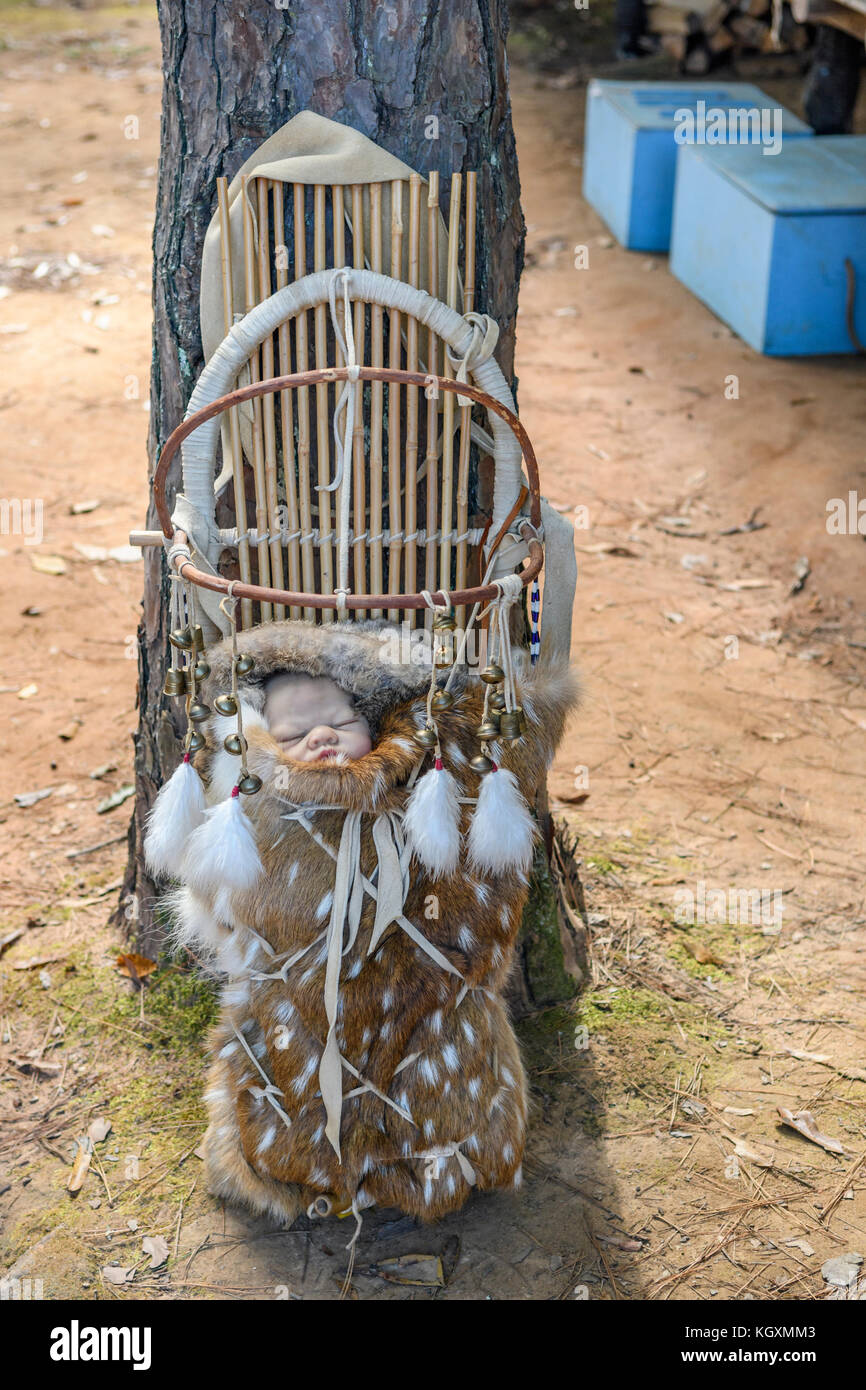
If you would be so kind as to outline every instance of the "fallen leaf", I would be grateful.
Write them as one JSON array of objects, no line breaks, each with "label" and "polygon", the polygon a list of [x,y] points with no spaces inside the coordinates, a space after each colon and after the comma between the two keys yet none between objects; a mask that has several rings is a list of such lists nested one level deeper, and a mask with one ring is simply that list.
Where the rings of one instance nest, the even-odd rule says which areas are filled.
[{"label": "fallen leaf", "polygon": [[155,961],[134,953],[125,953],[117,957],[117,966],[121,974],[137,982],[145,978],[158,967]]},{"label": "fallen leaf", "polygon": [[167,1261],[169,1254],[169,1245],[163,1236],[149,1237],[144,1238],[142,1245],[143,1252],[150,1256],[150,1269],[157,1269]]},{"label": "fallen leaf", "polygon": [[736,1155],[756,1164],[761,1167],[769,1168],[775,1165],[775,1154],[766,1149],[760,1149],[749,1144],[744,1139],[736,1139],[734,1151]]},{"label": "fallen leaf", "polygon": [[74,1194],[80,1190],[85,1180],[92,1159],[92,1143],[86,1136],[78,1140],[78,1149],[72,1171],[66,1185],[68,1191]]},{"label": "fallen leaf", "polygon": [[690,1098],[685,1098],[680,1101],[680,1108],[683,1113],[695,1117],[699,1117],[707,1113],[707,1106],[700,1102]]},{"label": "fallen leaf", "polygon": [[731,1114],[744,1117],[754,1115],[755,1111],[749,1108],[744,1108],[729,1106],[724,1106],[722,1113],[727,1114]]},{"label": "fallen leaf", "polygon": [[44,554],[32,554],[31,559],[31,566],[36,572],[57,576],[65,574],[67,570],[66,561],[60,556]]},{"label": "fallen leaf", "polygon": [[743,533],[749,533],[766,528],[769,523],[765,522],[760,522],[756,519],[762,509],[759,504],[752,512],[746,522],[718,531],[719,536],[725,536]]},{"label": "fallen leaf", "polygon": [[65,956],[50,956],[35,958],[27,961],[15,964],[13,968],[20,971],[35,969],[50,964],[56,963],[65,959]]},{"label": "fallen leaf", "polygon": [[732,592],[737,592],[772,587],[774,581],[767,579],[754,578],[734,581],[726,583],[721,583],[717,586],[722,590]]},{"label": "fallen leaf", "polygon": [[123,786],[107,798],[98,804],[97,809],[97,814],[104,814],[118,808],[130,797],[134,795],[135,791],[135,786],[130,784]]},{"label": "fallen leaf", "polygon": [[830,1258],[822,1265],[821,1274],[825,1281],[836,1287],[844,1288],[854,1284],[858,1279],[860,1269],[863,1263],[863,1256],[856,1251],[839,1256]]},{"label": "fallen leaf", "polygon": [[89,773],[90,778],[96,780],[100,779],[104,777],[117,769],[117,763],[110,762],[101,765]]},{"label": "fallen leaf", "polygon": [[778,1113],[782,1120],[783,1124],[794,1129],[804,1137],[828,1151],[842,1156],[846,1151],[840,1141],[825,1135],[818,1129],[815,1119],[808,1110],[793,1112],[782,1107],[777,1107]]},{"label": "fallen leaf", "polygon": [[693,524],[688,518],[678,517],[666,517],[655,523],[655,529],[665,534],[672,535],[684,538],[702,539],[706,537],[706,531],[693,529]]},{"label": "fallen leaf", "polygon": [[866,1301],[866,1278],[863,1278],[846,1287],[833,1287],[831,1292],[825,1296],[828,1300],[849,1301]]},{"label": "fallen leaf", "polygon": [[22,699],[27,699],[31,698],[38,693],[38,686],[34,683],[30,683],[17,691],[17,698]]},{"label": "fallen leaf", "polygon": [[811,572],[810,564],[807,557],[801,555],[798,559],[794,567],[794,573],[795,577],[789,588],[789,595],[795,595],[802,591]]},{"label": "fallen leaf", "polygon": [[784,1242],[787,1247],[791,1247],[799,1249],[805,1256],[812,1257],[815,1252],[813,1247],[804,1238],[796,1238]]},{"label": "fallen leaf", "polygon": [[112,1128],[112,1122],[104,1117],[98,1117],[91,1122],[88,1131],[88,1137],[92,1143],[102,1142],[107,1136]]},{"label": "fallen leaf", "polygon": [[855,1067],[848,1067],[834,1063],[827,1054],[815,1054],[796,1049],[786,1048],[785,1050],[792,1056],[800,1060],[805,1060],[829,1067],[847,1079],[866,1081],[866,1070]]},{"label": "fallen leaf", "polygon": [[62,1070],[60,1063],[48,1063],[35,1059],[11,1057],[10,1062],[25,1074],[33,1073],[47,1075],[58,1075]]},{"label": "fallen leaf", "polygon": [[134,1266],[130,1267],[125,1267],[114,1265],[109,1265],[102,1268],[101,1272],[105,1280],[113,1285],[119,1286],[131,1282],[135,1272]]},{"label": "fallen leaf", "polygon": [[698,942],[693,942],[687,939],[683,939],[682,944],[685,950],[695,959],[696,963],[714,965],[720,968],[725,968],[724,962],[718,958],[706,943]]},{"label": "fallen leaf", "polygon": [[19,806],[26,808],[31,806],[51,795],[54,790],[53,786],[27,793],[15,794],[14,799]]},{"label": "fallen leaf", "polygon": [[444,1273],[441,1258],[436,1255],[408,1254],[402,1256],[384,1260],[371,1267],[371,1272],[388,1281],[401,1285],[445,1288]]}]

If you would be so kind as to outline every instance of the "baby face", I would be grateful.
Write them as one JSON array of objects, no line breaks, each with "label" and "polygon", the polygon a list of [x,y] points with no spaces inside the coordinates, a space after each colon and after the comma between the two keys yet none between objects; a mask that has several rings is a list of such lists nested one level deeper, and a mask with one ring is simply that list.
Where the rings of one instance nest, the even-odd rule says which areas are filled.
[{"label": "baby face", "polygon": [[365,718],[355,710],[350,697],[328,678],[315,678],[287,673],[274,676],[267,682],[264,714],[271,735],[278,743],[283,754],[294,761],[315,762],[332,760],[347,761],[361,758],[371,750],[372,742],[369,726]]}]

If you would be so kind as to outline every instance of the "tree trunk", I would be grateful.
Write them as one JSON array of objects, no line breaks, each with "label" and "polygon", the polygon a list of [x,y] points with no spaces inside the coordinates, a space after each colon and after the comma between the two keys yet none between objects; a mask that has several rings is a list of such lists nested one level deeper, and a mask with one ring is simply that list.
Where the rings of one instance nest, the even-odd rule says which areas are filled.
[{"label": "tree trunk", "polygon": [[[465,167],[478,169],[477,307],[493,314],[501,328],[497,357],[507,377],[512,374],[518,283],[522,266],[524,229],[507,83],[505,0],[449,0],[431,7],[426,0],[306,0],[159,0],[164,78],[161,147],[154,242],[154,321],[149,452],[151,471],[161,445],[180,420],[203,363],[199,326],[199,277],[203,237],[214,210],[217,176],[231,177],[263,140],[305,108],[357,129],[423,174],[434,168],[444,177]],[[135,924],[139,950],[158,951],[164,935],[156,907],[156,890],[142,862],[143,823],[158,789],[179,760],[181,729],[162,692],[167,650],[165,620],[166,574],[160,549],[146,548],[144,611],[139,633],[140,714],[136,745],[136,805],[130,832],[123,915]],[[428,139],[430,116],[438,117],[438,139]],[[152,504],[147,527],[158,526]]]}]

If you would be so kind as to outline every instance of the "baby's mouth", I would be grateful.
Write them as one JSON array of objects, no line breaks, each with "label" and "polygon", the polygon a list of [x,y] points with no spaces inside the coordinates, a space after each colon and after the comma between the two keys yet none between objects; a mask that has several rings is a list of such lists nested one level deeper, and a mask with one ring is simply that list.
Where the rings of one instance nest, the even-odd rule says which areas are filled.
[{"label": "baby's mouth", "polygon": [[334,758],[338,755],[336,749],[325,748],[317,756],[317,760],[321,760],[325,759]]}]

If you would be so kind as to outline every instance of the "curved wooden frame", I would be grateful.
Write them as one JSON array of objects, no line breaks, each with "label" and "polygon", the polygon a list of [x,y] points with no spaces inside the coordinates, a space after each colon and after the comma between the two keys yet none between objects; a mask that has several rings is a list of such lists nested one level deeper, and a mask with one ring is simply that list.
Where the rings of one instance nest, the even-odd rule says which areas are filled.
[{"label": "curved wooden frame", "polygon": [[[315,369],[268,379],[232,391],[184,419],[165,442],[153,479],[153,495],[164,538],[178,545],[187,544],[187,534],[174,528],[165,494],[168,467],[184,440],[206,421],[236,405],[286,389],[349,380],[349,367]],[[520,444],[529,482],[530,514],[527,539],[530,559],[519,574],[525,587],[542,571],[543,548],[537,534],[541,525],[539,475],[535,451],[519,418],[498,400],[473,385],[448,378],[390,368],[364,367],[357,368],[359,380],[397,383],[428,387],[435,382],[438,389],[468,397],[505,421]],[[418,609],[428,606],[423,594],[346,595],[342,604],[336,596],[279,590],[227,579],[201,571],[180,555],[174,561],[178,573],[201,588],[262,602],[325,609]],[[449,591],[446,599],[454,606],[470,605],[497,597],[499,591],[494,583],[463,590]],[[514,517],[508,517],[491,545],[496,548]],[[430,596],[442,605],[446,602],[445,591],[437,590]]]}]

